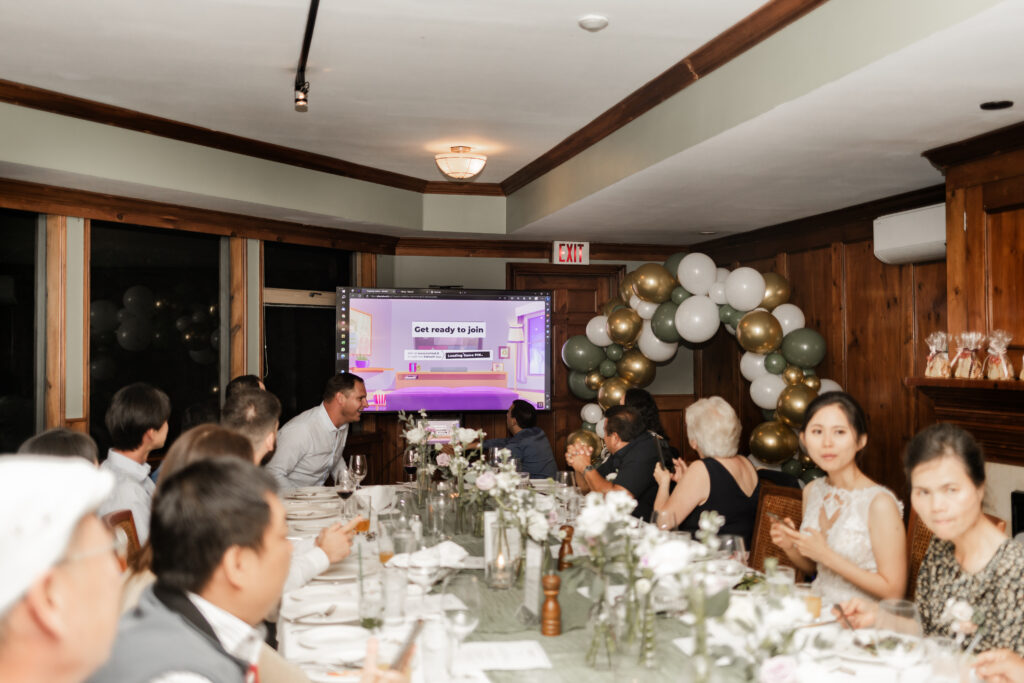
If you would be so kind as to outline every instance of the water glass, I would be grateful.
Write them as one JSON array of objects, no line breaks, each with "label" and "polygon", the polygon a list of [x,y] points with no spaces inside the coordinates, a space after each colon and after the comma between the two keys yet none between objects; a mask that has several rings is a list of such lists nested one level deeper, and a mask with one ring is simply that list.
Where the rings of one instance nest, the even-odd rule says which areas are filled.
[{"label": "water glass", "polygon": [[445,534],[445,521],[447,513],[452,506],[452,501],[446,493],[441,492],[430,495],[428,509],[428,521],[430,533],[442,539],[447,538]]},{"label": "water glass", "polygon": [[726,534],[718,537],[720,542],[719,550],[725,558],[735,560],[745,565],[747,561],[747,553],[743,537],[738,535],[732,535]]},{"label": "water glass", "polygon": [[383,616],[384,622],[389,625],[401,624],[405,617],[405,603],[407,594],[408,576],[405,568],[385,567],[382,571],[382,577],[386,599]]},{"label": "water glass", "polygon": [[378,630],[383,624],[385,608],[387,603],[385,585],[381,573],[363,576],[360,582],[358,607],[360,624],[363,628],[373,631]]},{"label": "water glass", "polygon": [[769,594],[781,597],[790,595],[792,593],[795,580],[795,570],[791,567],[779,565],[772,574],[767,575],[765,581]]},{"label": "water glass", "polygon": [[444,583],[442,591],[441,608],[442,620],[451,642],[447,666],[449,675],[454,676],[454,664],[458,648],[467,636],[475,630],[480,620],[482,601],[482,587],[478,578],[469,574],[457,574],[448,578]]}]

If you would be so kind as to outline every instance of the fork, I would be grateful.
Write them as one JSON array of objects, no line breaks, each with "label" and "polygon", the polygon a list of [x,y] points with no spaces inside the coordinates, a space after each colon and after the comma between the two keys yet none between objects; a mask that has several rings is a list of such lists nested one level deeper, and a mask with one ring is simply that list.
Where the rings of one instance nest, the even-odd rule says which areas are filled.
[{"label": "fork", "polygon": [[331,616],[337,609],[337,604],[332,604],[325,609],[301,615],[290,620],[296,622],[314,618],[325,618]]}]

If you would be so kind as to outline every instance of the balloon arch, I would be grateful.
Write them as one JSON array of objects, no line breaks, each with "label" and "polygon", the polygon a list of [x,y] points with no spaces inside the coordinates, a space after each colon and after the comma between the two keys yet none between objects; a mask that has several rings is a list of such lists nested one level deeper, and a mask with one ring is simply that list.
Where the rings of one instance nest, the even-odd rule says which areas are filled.
[{"label": "balloon arch", "polygon": [[781,464],[784,471],[807,480],[823,474],[799,448],[796,431],[802,426],[807,405],[819,394],[842,389],[834,380],[818,378],[814,369],[825,357],[826,345],[821,333],[806,327],[802,309],[789,302],[791,287],[786,278],[774,272],[761,273],[746,266],[731,271],[716,266],[710,257],[701,253],[676,253],[662,264],[648,263],[625,275],[617,296],[603,304],[602,314],[589,320],[585,335],[572,336],[563,345],[560,356],[569,370],[568,389],[579,398],[590,401],[582,410],[583,427],[568,436],[568,442],[583,441],[600,450],[602,431],[601,418],[605,409],[620,403],[627,389],[645,387],[653,381],[657,367],[675,357],[680,343],[700,344],[713,338],[722,324],[745,351],[740,360],[741,375],[750,383],[749,394],[766,419],[751,432],[750,453],[766,463]]}]

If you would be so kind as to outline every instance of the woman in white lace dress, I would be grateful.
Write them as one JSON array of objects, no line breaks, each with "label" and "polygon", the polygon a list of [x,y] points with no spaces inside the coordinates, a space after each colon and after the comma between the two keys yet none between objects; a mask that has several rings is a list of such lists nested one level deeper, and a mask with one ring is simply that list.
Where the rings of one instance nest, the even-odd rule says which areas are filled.
[{"label": "woman in white lace dress", "polygon": [[892,492],[869,479],[858,467],[855,457],[867,444],[866,421],[863,411],[852,397],[842,392],[830,392],[815,399],[808,407],[800,440],[812,459],[827,475],[808,484],[803,491],[803,521],[798,531],[790,519],[772,525],[771,538],[803,572],[817,574],[814,584],[826,604],[842,602],[854,597],[865,597],[873,599],[900,598],[904,595],[906,579],[906,542],[901,505]]}]

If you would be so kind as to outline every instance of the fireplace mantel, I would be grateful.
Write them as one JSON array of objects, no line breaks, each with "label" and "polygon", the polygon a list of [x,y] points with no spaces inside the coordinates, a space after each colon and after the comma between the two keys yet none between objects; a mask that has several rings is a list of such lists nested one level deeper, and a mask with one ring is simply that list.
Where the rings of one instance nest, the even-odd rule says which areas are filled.
[{"label": "fireplace mantel", "polygon": [[1024,466],[1024,381],[1010,381],[917,378],[905,378],[904,382],[907,386],[918,390],[933,402],[936,420],[954,423],[970,431],[983,446],[987,460]]}]

